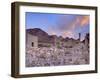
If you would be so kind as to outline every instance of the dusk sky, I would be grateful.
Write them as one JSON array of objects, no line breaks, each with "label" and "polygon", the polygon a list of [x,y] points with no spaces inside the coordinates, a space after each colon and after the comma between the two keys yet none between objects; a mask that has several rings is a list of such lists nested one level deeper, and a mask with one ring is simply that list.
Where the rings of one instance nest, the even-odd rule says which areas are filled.
[{"label": "dusk sky", "polygon": [[88,33],[89,33],[89,28],[90,24],[89,15],[79,15],[75,14],[77,15],[73,14],[75,15],[71,14],[58,14],[44,13],[40,13],[26,12],[26,22],[25,26],[26,24],[26,29],[35,28],[39,28],[43,30],[49,34],[50,35],[54,35],[61,36],[65,38],[66,37],[77,39],[79,38],[78,33],[81,33],[81,39],[84,39],[85,34]]}]

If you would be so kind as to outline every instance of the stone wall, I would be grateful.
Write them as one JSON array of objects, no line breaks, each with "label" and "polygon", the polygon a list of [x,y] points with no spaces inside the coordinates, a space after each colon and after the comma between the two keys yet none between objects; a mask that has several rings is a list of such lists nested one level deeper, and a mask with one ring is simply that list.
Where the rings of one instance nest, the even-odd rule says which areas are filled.
[{"label": "stone wall", "polygon": [[32,35],[27,33],[26,36],[26,47],[29,48],[34,48],[32,47],[37,48],[38,46],[38,37]]}]

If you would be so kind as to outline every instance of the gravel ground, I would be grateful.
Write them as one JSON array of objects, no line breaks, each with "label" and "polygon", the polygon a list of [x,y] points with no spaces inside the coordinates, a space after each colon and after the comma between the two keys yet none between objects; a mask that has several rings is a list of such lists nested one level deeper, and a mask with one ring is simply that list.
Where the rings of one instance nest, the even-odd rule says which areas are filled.
[{"label": "gravel ground", "polygon": [[85,64],[89,64],[89,48],[88,48],[83,44],[78,44],[76,45],[71,48],[65,48],[59,49],[54,47],[50,48],[44,47],[38,48],[34,48],[28,49],[27,47],[26,52],[26,67],[38,67],[42,66],[40,67],[45,66],[53,66],[68,65],[78,65]]}]

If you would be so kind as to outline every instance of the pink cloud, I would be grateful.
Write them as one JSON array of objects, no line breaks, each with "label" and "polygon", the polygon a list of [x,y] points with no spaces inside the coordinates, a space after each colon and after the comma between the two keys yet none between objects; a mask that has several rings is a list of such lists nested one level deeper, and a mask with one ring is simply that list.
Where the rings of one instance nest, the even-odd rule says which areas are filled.
[{"label": "pink cloud", "polygon": [[72,38],[74,35],[75,34],[71,31],[64,31],[66,32],[62,32],[62,35],[65,39],[67,37]]},{"label": "pink cloud", "polygon": [[89,16],[77,16],[75,20],[71,22],[70,26],[69,24],[70,29],[74,30],[76,27],[83,27],[89,24]]},{"label": "pink cloud", "polygon": [[80,21],[80,25],[83,26],[90,24],[89,23],[89,16],[83,16],[81,20]]},{"label": "pink cloud", "polygon": [[[88,25],[89,24],[89,16],[77,16],[74,20],[72,20],[72,22],[69,23],[69,24],[60,25],[60,27],[49,27],[48,32],[50,35],[60,35],[63,36],[65,38],[66,37],[72,38],[75,37],[76,34],[78,34],[74,32],[74,31],[77,27],[86,27],[86,25]],[[62,21],[66,21],[64,17],[64,20],[61,20],[61,21],[63,23]],[[65,23],[65,22],[64,23]]]}]

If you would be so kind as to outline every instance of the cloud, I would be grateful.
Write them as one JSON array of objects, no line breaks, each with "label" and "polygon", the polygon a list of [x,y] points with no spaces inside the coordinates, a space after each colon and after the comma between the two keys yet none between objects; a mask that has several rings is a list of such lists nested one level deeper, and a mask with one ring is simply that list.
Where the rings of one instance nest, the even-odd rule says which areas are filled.
[{"label": "cloud", "polygon": [[71,38],[73,36],[73,32],[71,31],[65,31],[67,32],[62,32],[62,35],[64,38],[69,37]]},{"label": "cloud", "polygon": [[83,26],[90,24],[89,23],[89,16],[83,16],[81,20],[80,21],[80,25]]},{"label": "cloud", "polygon": [[77,34],[75,31],[76,28],[88,27],[86,25],[90,24],[89,23],[89,16],[78,15],[77,17],[77,15],[75,16],[72,18],[73,17],[70,18],[69,16],[69,18],[65,16],[64,17],[60,17],[62,18],[58,20],[57,24],[58,25],[54,27],[54,26],[49,28],[48,32],[52,35],[60,35],[64,37],[65,39],[65,37],[74,38],[78,36],[76,36]]},{"label": "cloud", "polygon": [[77,16],[74,21],[71,22],[71,25],[69,25],[70,29],[74,29],[73,30],[78,27],[87,27],[85,26],[89,24],[89,16]]},{"label": "cloud", "polygon": [[49,34],[52,35],[57,35],[57,32],[55,31],[50,31]]},{"label": "cloud", "polygon": [[71,30],[73,30],[79,25],[80,19],[81,18],[77,17],[70,23],[69,28]]},{"label": "cloud", "polygon": [[79,27],[87,27],[85,26],[89,24],[89,16],[77,15],[76,16],[70,17],[61,17],[60,21],[59,19],[57,23],[58,24],[56,28],[61,31],[70,30],[74,30]]}]

